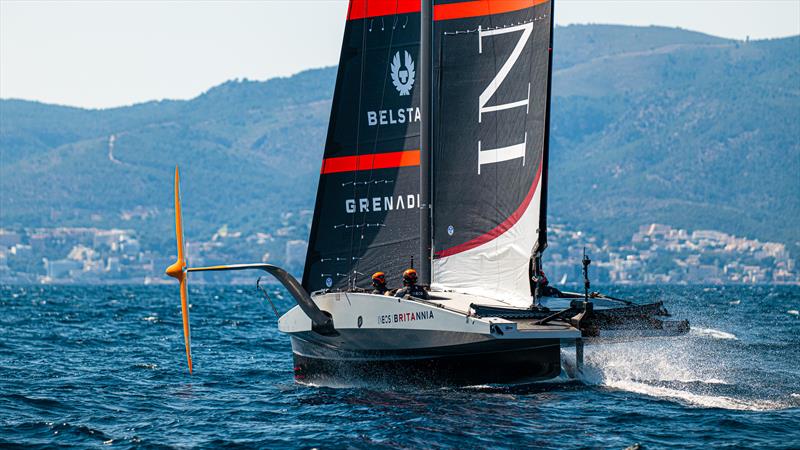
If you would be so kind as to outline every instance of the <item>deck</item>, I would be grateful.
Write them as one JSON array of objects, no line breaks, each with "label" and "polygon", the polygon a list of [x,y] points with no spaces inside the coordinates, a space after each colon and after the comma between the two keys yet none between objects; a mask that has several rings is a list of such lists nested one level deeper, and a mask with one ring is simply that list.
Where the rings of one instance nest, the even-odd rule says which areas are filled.
[{"label": "deck", "polygon": [[[486,306],[512,308],[517,308],[519,307],[496,299],[461,293],[436,291],[431,293],[431,298],[428,302],[440,307],[464,314],[470,314],[470,304],[478,304]],[[557,332],[560,336],[562,332],[570,333],[569,337],[575,337],[579,336],[578,330],[565,322],[557,321],[553,321],[543,325],[536,324],[537,320],[527,319],[513,319],[491,318],[492,322],[498,324],[516,324],[516,329],[521,332],[541,332],[550,333]],[[578,332],[577,336],[572,335]]]}]

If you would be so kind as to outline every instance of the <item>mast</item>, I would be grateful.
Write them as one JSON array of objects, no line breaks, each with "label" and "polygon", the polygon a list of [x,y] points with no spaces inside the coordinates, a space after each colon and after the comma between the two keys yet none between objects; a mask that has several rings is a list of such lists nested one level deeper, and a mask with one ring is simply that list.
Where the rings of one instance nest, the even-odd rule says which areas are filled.
[{"label": "mast", "polygon": [[[542,161],[540,216],[537,242],[535,251],[540,255],[547,248],[547,209],[549,150],[550,136],[551,101],[553,62],[554,22],[554,6],[555,0],[551,0],[550,5],[550,26],[548,71],[544,137]],[[537,269],[541,270],[541,266]]]},{"label": "mast", "polygon": [[533,248],[529,272],[531,291],[534,307],[538,305],[539,297],[539,278],[543,272],[542,263],[542,254],[547,247],[547,204],[550,127],[552,80],[553,62],[554,22],[554,6],[555,0],[550,1],[550,30],[548,52],[548,70],[544,136],[542,155],[542,164],[540,210],[539,222],[537,230],[537,240]]},{"label": "mast", "polygon": [[428,286],[431,282],[431,250],[432,246],[431,223],[432,212],[430,199],[431,185],[431,153],[433,140],[432,131],[432,97],[433,93],[432,84],[432,51],[433,0],[422,0],[421,7],[420,74],[421,97],[420,102],[421,117],[420,148],[420,249],[421,264],[418,275],[420,284]]}]

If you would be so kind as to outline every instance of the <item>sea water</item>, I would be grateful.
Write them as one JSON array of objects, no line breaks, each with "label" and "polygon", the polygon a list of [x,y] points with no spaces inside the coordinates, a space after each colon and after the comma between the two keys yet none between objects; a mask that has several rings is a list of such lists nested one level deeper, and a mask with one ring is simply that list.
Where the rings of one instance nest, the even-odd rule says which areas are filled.
[{"label": "sea water", "polygon": [[[177,286],[130,287],[0,286],[0,446],[167,447],[369,448],[424,447],[489,448],[625,448],[638,443],[644,448],[731,447],[800,448],[800,287],[660,287],[611,289],[608,294],[643,299],[663,299],[674,316],[691,320],[692,330],[687,336],[641,342],[586,347],[586,368],[579,381],[567,377],[526,387],[475,386],[462,388],[430,388],[372,385],[342,388],[300,385],[294,382],[289,338],[279,333],[273,310],[254,286],[231,287],[191,286],[190,293],[194,372],[190,377],[186,366]],[[274,286],[269,292],[281,312],[292,306],[289,295]],[[574,365],[574,350],[563,349],[565,368]]]}]

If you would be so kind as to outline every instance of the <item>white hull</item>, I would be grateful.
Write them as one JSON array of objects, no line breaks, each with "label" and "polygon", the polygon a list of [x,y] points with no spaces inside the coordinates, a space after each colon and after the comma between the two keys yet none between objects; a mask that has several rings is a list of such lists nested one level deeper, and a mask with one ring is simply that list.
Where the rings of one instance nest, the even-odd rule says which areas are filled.
[{"label": "white hull", "polygon": [[[311,341],[334,346],[343,350],[395,350],[428,349],[488,341],[506,342],[523,340],[527,341],[580,338],[580,331],[562,322],[558,322],[540,326],[498,318],[471,316],[469,309],[469,302],[497,303],[491,299],[450,293],[435,293],[436,299],[429,301],[399,298],[363,293],[341,293],[318,294],[311,297],[321,310],[331,314],[338,336],[323,336],[312,332],[312,322],[299,307],[294,307],[279,319],[279,331]],[[366,340],[361,336],[370,336]]]},{"label": "white hull", "polygon": [[297,306],[280,318],[279,329],[291,336],[297,379],[316,379],[321,374],[336,378],[379,378],[394,373],[402,376],[406,382],[413,378],[429,381],[461,383],[479,382],[484,383],[547,379],[558,375],[560,371],[560,341],[580,339],[580,331],[562,322],[536,326],[529,322],[471,316],[468,304],[478,301],[493,302],[489,299],[450,293],[435,293],[436,299],[429,301],[406,299],[363,293],[343,293],[314,294],[313,300],[321,310],[330,313],[337,333],[330,337],[312,331],[312,322]]}]

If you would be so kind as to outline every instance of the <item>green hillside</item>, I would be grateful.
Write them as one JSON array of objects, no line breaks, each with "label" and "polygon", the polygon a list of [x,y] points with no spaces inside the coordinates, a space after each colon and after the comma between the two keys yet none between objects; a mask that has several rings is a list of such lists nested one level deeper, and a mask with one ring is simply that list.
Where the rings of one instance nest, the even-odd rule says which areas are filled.
[{"label": "green hillside", "polygon": [[[689,228],[709,228],[797,245],[800,235],[800,226],[785,226],[786,220],[800,217],[800,38],[738,43],[670,29],[672,43],[648,49],[641,45],[630,51],[604,55],[569,66],[561,66],[554,74],[553,180],[568,179],[569,183],[552,182],[552,213],[611,238],[626,238],[641,223],[658,222]],[[651,28],[627,29],[632,41],[643,39]],[[603,27],[589,35],[603,35],[621,27]],[[667,42],[664,29],[654,29],[662,44]]]},{"label": "green hillside", "polygon": [[[626,239],[641,223],[660,222],[688,228],[709,228],[798,246],[800,227],[791,223],[800,216],[800,37],[742,43],[678,29],[590,25],[556,28],[551,175],[551,216],[612,240]],[[246,232],[269,231],[281,225],[281,213],[312,208],[336,70],[328,67],[265,82],[229,81],[190,101],[163,101],[105,110],[87,110],[15,100],[0,100],[0,210],[2,227],[98,226],[139,229],[146,247],[167,251],[172,249],[171,176],[176,163],[181,164],[188,239],[207,239],[222,223]],[[147,218],[130,218],[122,213],[138,208],[154,211]]]}]

